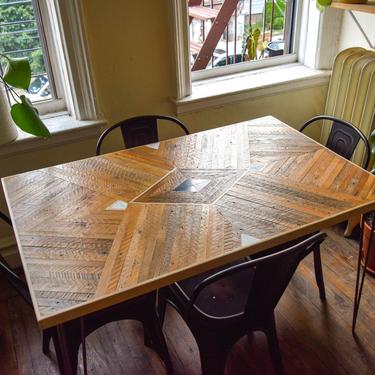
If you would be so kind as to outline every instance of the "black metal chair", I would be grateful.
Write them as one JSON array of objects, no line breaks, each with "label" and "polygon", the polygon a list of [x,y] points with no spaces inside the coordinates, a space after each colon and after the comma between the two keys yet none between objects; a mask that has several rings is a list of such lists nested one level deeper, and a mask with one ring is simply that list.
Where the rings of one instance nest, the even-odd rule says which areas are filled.
[{"label": "black metal chair", "polygon": [[203,375],[220,375],[224,373],[227,355],[232,347],[239,338],[247,334],[251,335],[253,331],[260,330],[266,334],[272,363],[277,374],[284,374],[283,365],[276,332],[274,310],[301,260],[315,248],[319,248],[325,237],[324,233],[318,233],[300,242],[294,241],[292,246],[275,248],[257,255],[250,260],[237,262],[228,267],[223,267],[174,284],[159,291],[159,307],[161,320],[164,316],[166,303],[170,304],[178,311],[189,327],[197,342],[200,354]]},{"label": "black metal chair", "polygon": [[182,122],[175,118],[170,116],[156,115],[146,115],[144,116],[138,116],[124,120],[110,127],[103,132],[99,138],[96,147],[96,155],[100,155],[101,147],[102,143],[107,135],[117,128],[120,128],[124,142],[125,148],[130,148],[148,144],[157,142],[159,141],[158,128],[158,120],[164,120],[172,122],[178,126],[187,134],[189,134],[189,130],[187,128]]},{"label": "black metal chair", "polygon": [[[360,140],[363,142],[365,149],[364,159],[362,165],[363,169],[367,169],[370,157],[370,146],[367,139],[360,129],[351,123],[332,116],[324,115],[320,115],[310,119],[301,127],[300,132],[302,132],[310,125],[322,120],[327,120],[332,123],[332,125],[326,145],[326,147],[343,157],[350,160]],[[329,124],[326,121],[325,124]]]},{"label": "black metal chair", "polygon": [[[17,291],[23,298],[28,304],[32,305],[31,298],[28,288],[26,283],[11,267],[0,254],[0,272],[5,278]],[[0,218],[11,227],[12,225],[10,218],[0,211]]]},{"label": "black metal chair", "polygon": [[[152,292],[94,313],[86,315],[83,320],[77,319],[64,323],[64,328],[67,339],[67,344],[65,350],[65,357],[59,344],[57,327],[53,327],[43,330],[43,353],[49,355],[49,347],[51,339],[53,340],[60,371],[61,375],[77,373],[78,357],[79,348],[89,334],[104,325],[110,322],[130,319],[139,321],[143,324],[144,330],[145,345],[155,349],[165,363],[168,373],[173,373],[172,365],[165,340],[157,313],[156,298],[156,292]],[[30,305],[32,305],[30,294],[26,282],[14,272],[10,266],[0,254],[0,272],[18,292],[25,300]],[[0,219],[12,226],[10,218],[0,211]],[[84,325],[84,332],[81,331],[82,320]],[[69,362],[68,371],[66,363]]]}]

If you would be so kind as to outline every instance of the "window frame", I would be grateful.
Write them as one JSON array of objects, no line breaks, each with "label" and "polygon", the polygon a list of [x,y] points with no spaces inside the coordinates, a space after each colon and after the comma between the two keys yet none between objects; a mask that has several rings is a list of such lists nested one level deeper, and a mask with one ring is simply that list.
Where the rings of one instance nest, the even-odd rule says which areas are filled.
[{"label": "window frame", "polygon": [[58,59],[61,65],[63,80],[67,104],[68,113],[77,120],[92,120],[101,119],[101,115],[98,108],[95,92],[95,87],[92,76],[92,69],[88,55],[87,41],[84,22],[84,15],[81,1],[77,0],[48,0],[49,10],[55,19],[53,26],[56,28],[55,35],[59,51],[59,55]]},{"label": "window frame", "polygon": [[75,120],[95,120],[101,118],[97,105],[91,67],[88,57],[87,42],[84,25],[84,16],[81,1],[75,0],[33,0],[34,11],[40,37],[44,58],[48,60],[47,64],[47,74],[52,74],[51,83],[53,87],[52,91],[57,95],[53,98],[32,103],[38,110],[41,116],[51,116],[60,114],[66,116],[67,114]]},{"label": "window frame", "polygon": [[302,0],[296,0],[294,13],[295,23],[295,27],[292,36],[294,49],[293,53],[268,59],[256,61],[233,64],[213,69],[208,69],[192,72],[190,70],[190,58],[188,10],[188,5],[186,0],[173,0],[173,13],[174,43],[176,63],[177,88],[176,99],[179,100],[192,94],[192,83],[212,78],[218,78],[222,76],[239,73],[285,64],[293,63],[298,61],[298,49],[300,42],[300,34],[298,31],[301,26],[300,20],[302,12]]},{"label": "window frame", "polygon": [[[29,4],[33,7],[34,18],[37,30],[46,70],[45,74],[48,76],[51,93],[51,98],[41,99],[32,103],[38,110],[41,115],[52,112],[56,112],[66,110],[66,104],[60,82],[61,82],[60,76],[58,72],[54,67],[55,63],[54,55],[55,49],[48,32],[49,26],[47,20],[42,14],[42,8],[45,7],[44,3],[37,0],[30,0]],[[9,94],[8,99],[9,101]]]}]

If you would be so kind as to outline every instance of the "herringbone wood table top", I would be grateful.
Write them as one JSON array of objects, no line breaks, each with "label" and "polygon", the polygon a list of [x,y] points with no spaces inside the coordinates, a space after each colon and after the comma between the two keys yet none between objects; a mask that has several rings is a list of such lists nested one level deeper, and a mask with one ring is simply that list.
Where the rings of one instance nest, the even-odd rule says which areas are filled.
[{"label": "herringbone wood table top", "polygon": [[282,243],[342,221],[353,215],[375,209],[374,193],[375,177],[272,117],[258,119],[153,144],[4,178],[3,184],[15,229],[19,248],[40,327],[46,328],[117,303],[211,268]]}]

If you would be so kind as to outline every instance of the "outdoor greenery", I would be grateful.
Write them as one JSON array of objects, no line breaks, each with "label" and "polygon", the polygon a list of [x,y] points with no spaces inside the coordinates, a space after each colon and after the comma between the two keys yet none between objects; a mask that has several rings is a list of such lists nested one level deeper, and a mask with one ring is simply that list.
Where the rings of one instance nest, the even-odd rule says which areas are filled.
[{"label": "outdoor greenery", "polygon": [[51,135],[48,129],[40,118],[38,111],[32,104],[30,100],[24,95],[19,95],[15,89],[28,90],[31,80],[31,70],[29,62],[27,58],[12,58],[4,54],[0,54],[1,61],[5,61],[5,67],[4,74],[0,73],[0,81],[7,89],[14,101],[10,111],[12,119],[17,126],[24,131],[33,135],[43,137],[47,137]]},{"label": "outdoor greenery", "polygon": [[[243,50],[246,51],[249,60],[255,60],[259,58],[263,58],[265,50],[269,41],[269,34],[271,26],[272,6],[272,0],[267,0],[266,7],[266,14],[265,41],[263,42],[259,39],[263,29],[263,24],[264,16],[259,20],[250,26],[247,23],[243,37]],[[272,31],[283,31],[284,27],[285,12],[286,0],[274,0],[274,7],[272,23]]]},{"label": "outdoor greenery", "polygon": [[18,0],[0,0],[0,53],[6,54],[11,57],[27,57],[30,63],[33,74],[44,74],[46,70],[44,65],[42,51],[33,9],[32,1]]},{"label": "outdoor greenery", "polygon": [[257,51],[259,43],[259,39],[261,32],[259,28],[254,28],[254,30],[251,26],[249,30],[249,35],[247,39],[247,53],[250,61],[251,60],[256,60],[257,58]]},{"label": "outdoor greenery", "polygon": [[[284,20],[285,12],[286,0],[274,0],[274,7],[273,18],[272,29],[275,30],[284,30]],[[272,11],[272,0],[267,0],[266,7],[266,31],[270,30]],[[259,21],[254,25],[257,28],[263,29],[263,19]]]}]

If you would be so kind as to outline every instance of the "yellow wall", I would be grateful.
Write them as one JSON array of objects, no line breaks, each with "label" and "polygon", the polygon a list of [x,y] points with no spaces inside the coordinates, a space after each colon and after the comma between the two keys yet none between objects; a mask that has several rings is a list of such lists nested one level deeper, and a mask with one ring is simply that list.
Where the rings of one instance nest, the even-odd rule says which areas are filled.
[{"label": "yellow wall", "polygon": [[[169,27],[171,14],[170,5],[171,1],[165,0],[121,1],[117,0],[83,0],[85,24],[88,39],[89,55],[92,66],[98,100],[103,116],[111,124],[128,117],[147,113],[174,114],[174,106],[170,99],[174,94],[175,80],[171,32]],[[180,117],[193,132],[271,114],[296,127],[301,125],[305,120],[314,115],[322,113],[327,87],[316,87],[240,102],[185,115]],[[26,152],[15,157],[0,159],[0,177],[7,175],[94,155],[94,139],[35,152]],[[4,226],[0,226],[0,238],[3,232],[8,236]],[[0,207],[5,208],[3,197],[0,195]]]},{"label": "yellow wall", "polygon": [[[340,51],[347,48],[354,47],[362,47],[367,49],[371,49],[368,43],[353,19],[348,12],[344,12],[342,24],[340,33],[339,48]],[[375,14],[371,14],[359,12],[354,12],[353,11],[354,15],[372,44],[373,47],[375,43]]]},{"label": "yellow wall", "polygon": [[[86,16],[86,26],[91,59],[100,105],[106,119],[111,123],[135,115],[149,113],[166,113],[173,114],[174,108],[170,99],[174,94],[174,76],[173,51],[170,23],[171,12],[170,5],[171,1],[161,0],[127,1],[107,0],[104,7],[101,0],[86,0],[83,2]],[[324,88],[315,88],[232,104],[191,114],[186,114],[180,117],[192,131],[197,131],[265,115],[272,114],[297,127],[311,115],[321,113],[325,95]]]}]

